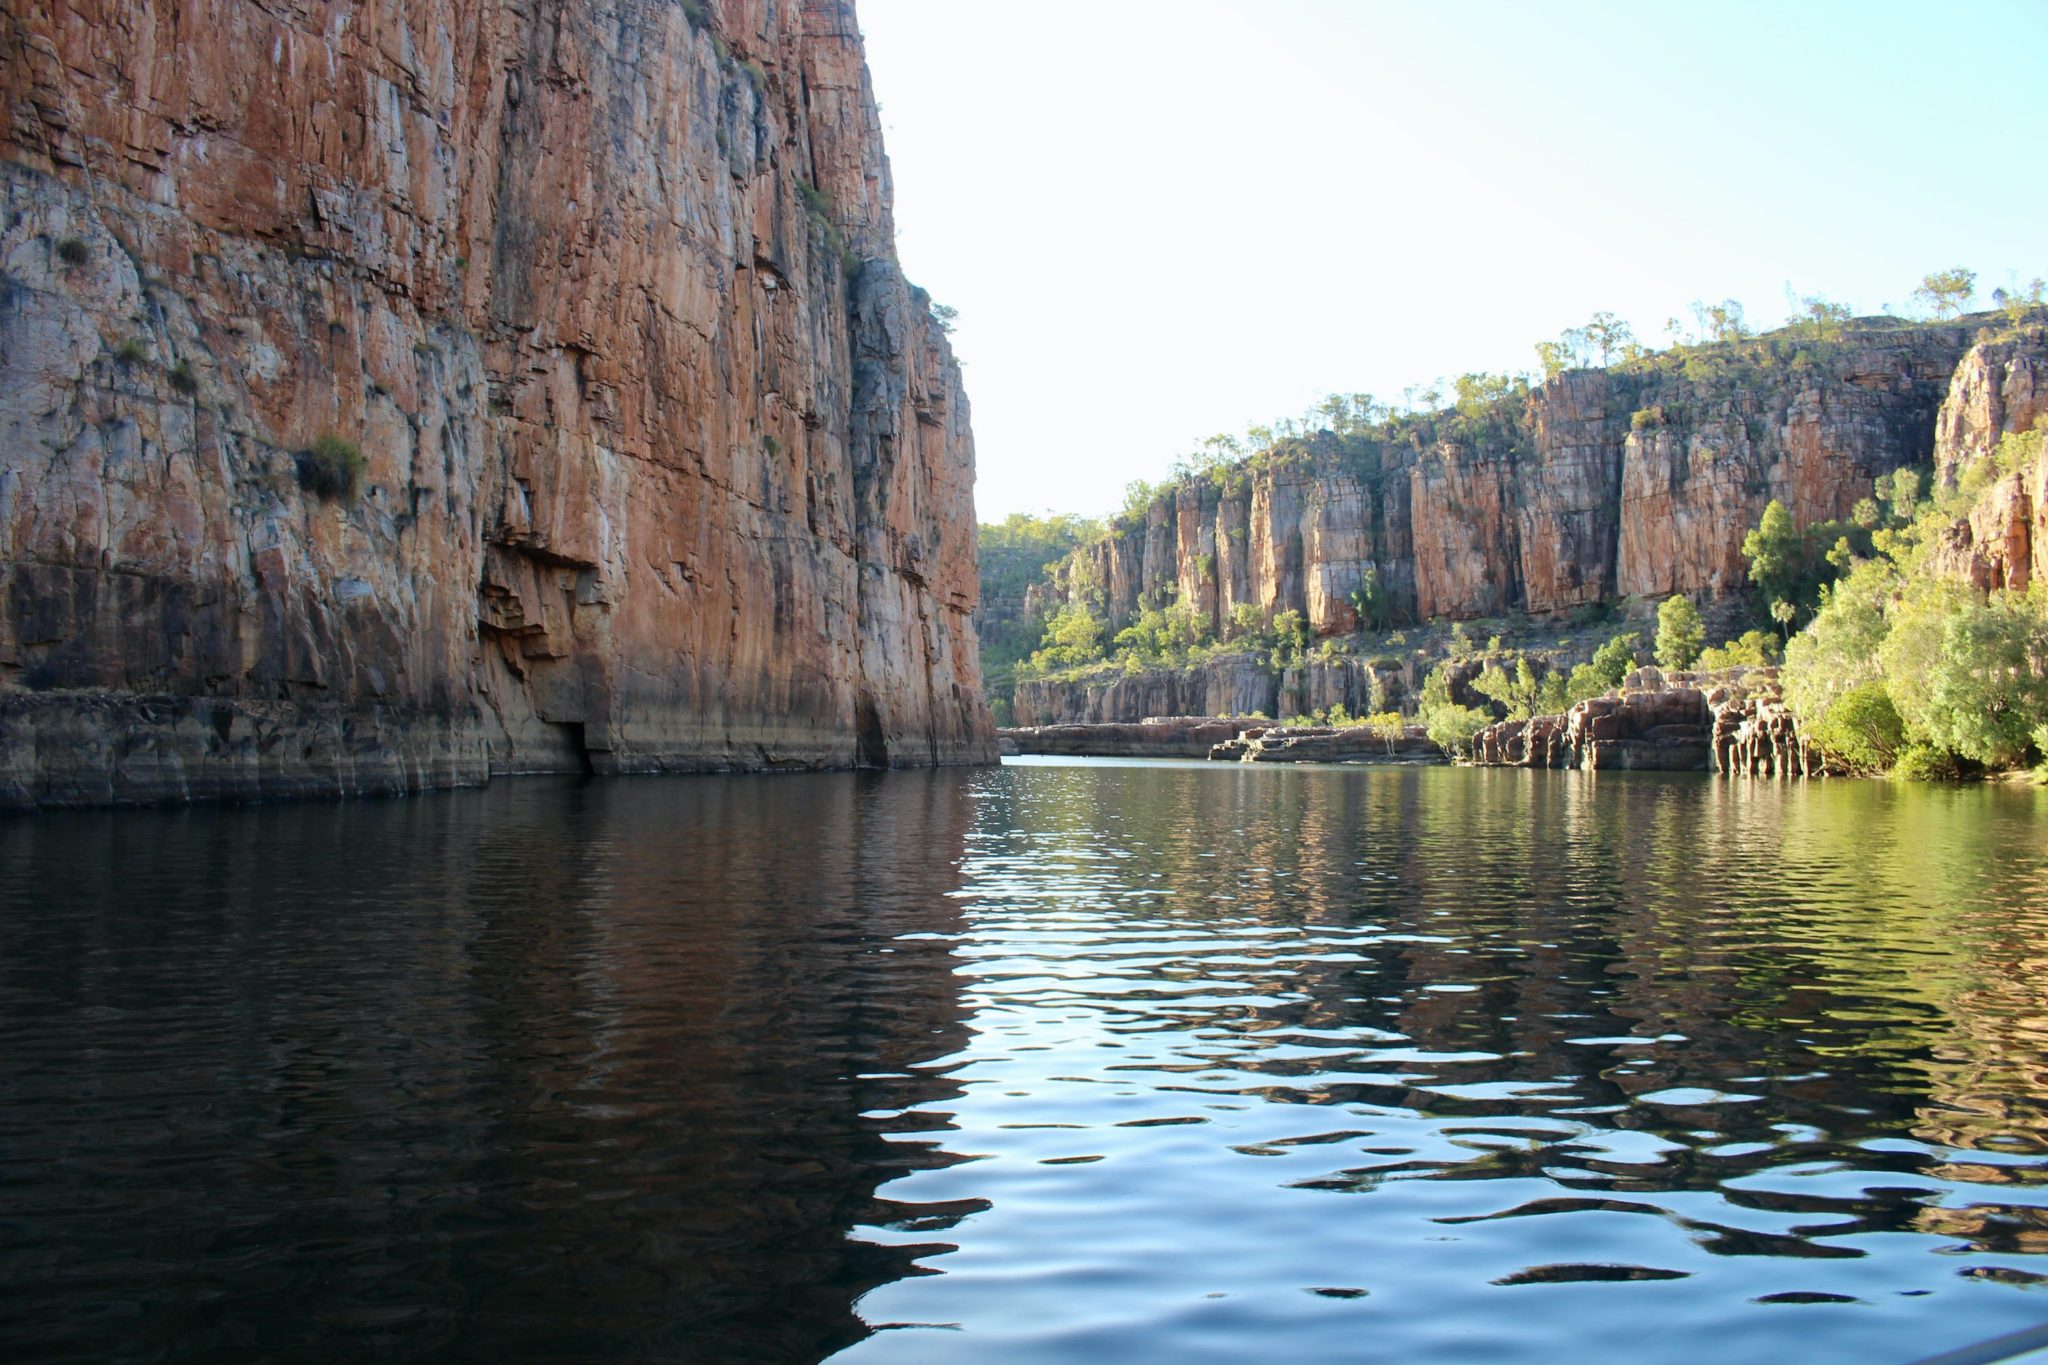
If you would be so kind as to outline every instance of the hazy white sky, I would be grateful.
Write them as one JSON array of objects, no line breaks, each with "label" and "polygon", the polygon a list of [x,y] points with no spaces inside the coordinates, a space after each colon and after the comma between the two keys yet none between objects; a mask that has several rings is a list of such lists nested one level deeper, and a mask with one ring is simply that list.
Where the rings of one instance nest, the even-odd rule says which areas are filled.
[{"label": "hazy white sky", "polygon": [[1533,369],[1532,344],[1607,308],[1653,344],[1694,299],[1738,298],[1753,324],[1774,324],[1787,313],[1786,286],[1872,311],[1906,302],[1924,272],[1960,263],[1978,270],[1981,290],[2048,272],[2048,180],[2039,157],[2048,0],[1629,3],[1370,3],[1366,0],[1111,0],[1057,6],[980,0],[858,0],[896,183],[900,253],[912,278],[961,312],[954,339],[974,407],[981,519],[1019,510],[1110,511],[1131,479],[1156,479],[1203,436],[1295,413],[1337,389],[1397,398],[1406,385],[1464,371]]}]

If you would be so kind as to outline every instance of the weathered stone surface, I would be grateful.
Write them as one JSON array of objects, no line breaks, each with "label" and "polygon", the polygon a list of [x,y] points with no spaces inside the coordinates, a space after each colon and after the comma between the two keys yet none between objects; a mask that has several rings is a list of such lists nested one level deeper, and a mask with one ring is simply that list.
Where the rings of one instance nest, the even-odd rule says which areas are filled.
[{"label": "weathered stone surface", "polygon": [[1474,738],[1474,762],[1485,765],[1557,768],[1709,771],[1748,776],[1817,776],[1829,770],[1823,755],[1803,735],[1780,699],[1775,667],[1741,667],[1709,673],[1664,673],[1652,667],[1633,671],[1616,692],[1575,704],[1566,714],[1493,724]]},{"label": "weathered stone surface", "polygon": [[[1958,367],[1938,418],[1936,452],[1937,477],[1952,486],[1964,469],[1991,456],[2003,436],[2031,430],[2048,420],[2048,328],[2037,328],[2008,339],[1975,346]],[[1958,520],[1935,546],[1928,563],[1931,571],[1970,582],[1980,589],[2005,588],[2020,591],[2048,575],[2048,458],[1998,475],[1976,499],[1967,519]]]},{"label": "weathered stone surface", "polygon": [[1777,688],[1777,671],[1773,668],[1751,669],[1728,685],[1712,687],[1707,694],[1713,720],[1714,770],[1732,776],[1784,777],[1820,776],[1833,771],[1821,751],[1804,736],[1794,715],[1784,705]]},{"label": "weathered stone surface", "polygon": [[[316,771],[386,774],[311,782],[337,791],[402,789],[587,762],[605,771],[981,761],[994,753],[968,620],[976,592],[968,408],[944,336],[893,261],[889,174],[850,2],[708,0],[703,22],[660,0],[492,7],[459,0],[371,0],[314,6],[79,0],[18,11],[0,31],[0,197],[0,652],[10,804],[281,790],[243,747],[209,748],[159,696],[256,718]],[[298,456],[323,435],[354,443],[366,460],[359,497],[326,501],[298,486]],[[143,751],[177,755],[177,777],[117,779],[107,765]],[[356,764],[340,715],[372,728],[377,755]]]},{"label": "weathered stone surface", "polygon": [[1279,681],[1251,656],[1220,656],[1190,670],[1150,669],[1129,673],[1118,671],[1083,680],[1022,680],[1016,685],[1012,713],[1021,727],[1067,724],[1127,723],[1151,715],[1274,715],[1279,711]]},{"label": "weathered stone surface", "polygon": [[2029,431],[2048,414],[2048,328],[2029,328],[2007,338],[1974,346],[1956,369],[1937,418],[1935,453],[1938,475],[1951,481],[1959,467],[1990,454],[2004,434]]},{"label": "weathered stone surface", "polygon": [[[1519,416],[1485,431],[1419,445],[1381,444],[1361,461],[1329,439],[1310,437],[1306,456],[1210,483],[1177,486],[1150,506],[1143,523],[1075,553],[1053,590],[1084,599],[1100,584],[1113,631],[1130,619],[1141,599],[1191,601],[1227,639],[1234,605],[1251,602],[1267,614],[1298,609],[1318,636],[1356,629],[1350,598],[1371,569],[1402,619],[1469,618],[1516,610],[1550,613],[1582,604],[1683,592],[1711,600],[1747,586],[1740,541],[1775,497],[1803,524],[1847,515],[1879,474],[1927,459],[1943,397],[1981,319],[1949,325],[1863,325],[1844,343],[1813,347],[1780,337],[1771,359],[1732,350],[1692,366],[1566,372],[1535,388]],[[2000,422],[2036,401],[2038,362],[2014,356],[2000,362]],[[1203,557],[1212,555],[1215,592],[1207,592]]]},{"label": "weathered stone surface", "polygon": [[1222,717],[1176,716],[1152,717],[1130,724],[1065,724],[1001,729],[997,733],[1005,753],[1121,757],[1208,757],[1213,746],[1234,739],[1244,727],[1244,721]]},{"label": "weathered stone surface", "polygon": [[1402,738],[1390,742],[1363,727],[1275,727],[1249,732],[1238,745],[1218,745],[1209,757],[1254,762],[1328,762],[1381,764],[1442,764],[1449,761],[1442,748],[1429,739],[1420,727],[1410,726]]}]

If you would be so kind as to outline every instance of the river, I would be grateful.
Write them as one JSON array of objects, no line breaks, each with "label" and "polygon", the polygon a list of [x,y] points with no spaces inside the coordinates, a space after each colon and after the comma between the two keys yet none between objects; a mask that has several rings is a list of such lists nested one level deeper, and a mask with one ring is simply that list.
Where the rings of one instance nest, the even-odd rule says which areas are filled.
[{"label": "river", "polygon": [[2048,791],[1852,782],[1756,783],[1680,775],[1013,760],[998,770],[523,782],[408,801],[33,815],[0,823],[0,1352],[32,1360],[648,1359],[741,1361],[1904,1360],[2048,1320]]}]

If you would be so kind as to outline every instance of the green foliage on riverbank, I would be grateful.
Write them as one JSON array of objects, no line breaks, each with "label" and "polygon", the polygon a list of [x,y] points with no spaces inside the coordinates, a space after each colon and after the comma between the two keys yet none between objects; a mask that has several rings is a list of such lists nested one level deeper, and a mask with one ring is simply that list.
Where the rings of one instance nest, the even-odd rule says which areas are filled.
[{"label": "green foliage on riverbank", "polygon": [[1002,722],[1007,722],[1008,697],[1020,667],[1042,643],[1047,624],[1023,607],[1029,586],[1043,579],[1054,565],[1100,533],[1100,522],[1072,514],[1032,515],[1018,512],[1001,522],[978,527],[979,562],[982,608],[977,624],[983,677]]},{"label": "green foliage on riverbank", "polygon": [[1952,488],[1937,489],[1931,500],[1895,495],[1866,556],[1848,555],[1839,579],[1818,589],[1815,618],[1786,644],[1783,684],[1786,701],[1822,746],[1855,770],[1919,777],[1951,776],[1977,769],[2010,770],[2048,756],[2048,582],[2034,582],[2028,591],[1981,590],[1953,576],[1954,567],[1933,562],[1944,542],[1953,543],[1977,502],[2006,478],[2031,475],[2043,458],[2043,430],[2006,436],[1993,454],[1966,467]]}]

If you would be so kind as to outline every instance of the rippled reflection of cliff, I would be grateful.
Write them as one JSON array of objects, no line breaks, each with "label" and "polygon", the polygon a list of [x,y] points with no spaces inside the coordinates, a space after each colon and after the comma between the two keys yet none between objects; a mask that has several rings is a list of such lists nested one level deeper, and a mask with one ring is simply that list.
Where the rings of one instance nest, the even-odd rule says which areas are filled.
[{"label": "rippled reflection of cliff", "polygon": [[0,1253],[15,1303],[0,1316],[0,1340],[39,1353],[308,1356],[346,1342],[357,1357],[800,1359],[825,1354],[863,1334],[852,1301],[874,1285],[913,1271],[914,1249],[851,1241],[850,1229],[902,1213],[878,1202],[877,1184],[905,1170],[949,1161],[931,1145],[891,1141],[871,1114],[928,1106],[953,1092],[922,1066],[959,1048],[951,892],[970,813],[963,773],[512,784],[480,794],[349,807],[54,817],[0,829],[0,1111],[9,1135],[10,1245]]},{"label": "rippled reflection of cliff", "polygon": [[[2041,799],[2035,792],[1904,788],[1872,783],[1758,784],[1630,774],[1621,778],[1500,771],[1461,773],[1078,768],[1038,779],[1044,798],[1025,823],[1065,841],[1080,868],[1105,845],[1117,844],[1116,883],[1143,892],[1104,909],[1106,929],[1121,916],[1248,921],[1271,927],[1377,929],[1365,965],[1328,953],[1238,966],[1268,1002],[1229,1026],[1241,1036],[1310,1028],[1387,1030],[1431,1054],[1491,1053],[1497,1061],[1458,1070],[1459,1081],[1570,1082],[1578,1104],[1620,1104],[1676,1086],[1728,1088],[1764,1101],[1717,1110],[1715,1140],[1785,1141],[1779,1125],[1809,1125],[1839,1145],[1909,1127],[1931,1144],[2048,1152],[2048,1062],[2038,945],[2048,922],[2048,851],[2037,846]],[[1529,1112],[1528,1099],[1419,1097],[1391,1084],[1367,1098],[1472,1114]],[[1677,1128],[1702,1117],[1673,1110]]]}]

